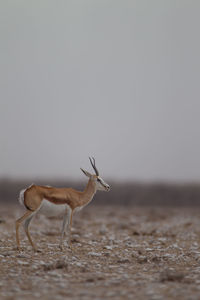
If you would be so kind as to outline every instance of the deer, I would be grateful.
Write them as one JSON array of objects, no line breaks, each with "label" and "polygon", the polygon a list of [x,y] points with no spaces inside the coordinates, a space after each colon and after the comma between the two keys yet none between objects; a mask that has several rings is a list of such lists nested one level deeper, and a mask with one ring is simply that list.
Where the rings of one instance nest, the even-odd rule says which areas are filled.
[{"label": "deer", "polygon": [[75,189],[71,188],[59,188],[47,186],[32,185],[27,188],[20,191],[19,198],[19,202],[25,207],[26,211],[23,216],[16,220],[16,236],[17,250],[21,250],[20,246],[19,229],[21,224],[23,223],[25,232],[28,239],[34,251],[39,251],[33,242],[29,232],[29,226],[32,219],[37,213],[45,214],[53,216],[64,214],[63,219],[61,233],[59,246],[60,250],[63,250],[63,241],[64,235],[67,230],[68,234],[68,245],[71,250],[71,234],[72,218],[74,213],[90,203],[92,200],[97,190],[106,191],[108,192],[110,190],[110,186],[99,176],[99,172],[97,168],[95,163],[95,159],[89,157],[90,162],[96,174],[92,174],[85,170],[80,168],[84,175],[89,178],[86,186],[83,191],[79,191]]}]

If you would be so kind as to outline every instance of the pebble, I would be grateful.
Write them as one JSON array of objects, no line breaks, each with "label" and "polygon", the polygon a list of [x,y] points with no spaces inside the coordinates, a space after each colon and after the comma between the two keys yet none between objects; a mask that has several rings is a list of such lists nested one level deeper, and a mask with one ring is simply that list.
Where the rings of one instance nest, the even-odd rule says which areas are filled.
[{"label": "pebble", "polygon": [[106,225],[102,225],[99,231],[100,234],[103,235],[107,232],[107,230],[105,226]]},{"label": "pebble", "polygon": [[29,262],[28,262],[17,260],[17,263],[20,265],[29,265]]},{"label": "pebble", "polygon": [[137,260],[138,260],[139,263],[146,263],[148,260],[149,259],[145,256],[139,256]]},{"label": "pebble", "polygon": [[30,258],[30,256],[23,254],[19,254],[15,257],[20,258]]},{"label": "pebble", "polygon": [[89,252],[88,255],[94,256],[98,257],[101,256],[101,253],[91,252]]},{"label": "pebble", "polygon": [[109,246],[104,246],[103,249],[112,250],[113,248],[113,246],[111,246],[107,245]]}]

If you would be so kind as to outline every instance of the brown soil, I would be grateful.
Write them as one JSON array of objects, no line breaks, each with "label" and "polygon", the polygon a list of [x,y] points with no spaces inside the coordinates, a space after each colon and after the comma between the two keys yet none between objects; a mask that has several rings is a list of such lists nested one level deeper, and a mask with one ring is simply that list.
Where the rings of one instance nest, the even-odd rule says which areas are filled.
[{"label": "brown soil", "polygon": [[22,215],[23,211],[19,206],[10,206],[0,205],[0,299],[16,300],[31,299],[103,299],[200,299],[200,209],[184,208],[143,208],[116,206],[89,206],[74,216],[72,235],[73,250],[69,250],[66,245],[62,252],[58,248],[61,219],[55,219],[39,216],[34,219],[30,228],[31,234],[38,247],[43,252],[39,253],[33,252],[25,236],[22,227],[20,232],[23,250],[19,253],[15,249],[15,241],[14,220]]}]

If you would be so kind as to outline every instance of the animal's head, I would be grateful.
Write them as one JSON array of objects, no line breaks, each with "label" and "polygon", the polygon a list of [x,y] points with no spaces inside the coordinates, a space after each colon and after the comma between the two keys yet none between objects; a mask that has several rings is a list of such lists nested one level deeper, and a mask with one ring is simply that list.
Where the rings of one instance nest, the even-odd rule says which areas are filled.
[{"label": "animal's head", "polygon": [[92,160],[89,156],[90,162],[95,172],[95,174],[92,174],[85,170],[81,168],[82,172],[88,177],[95,183],[96,187],[97,190],[108,191],[110,190],[110,186],[99,176],[99,172],[97,168],[96,169],[95,160],[93,157]]}]

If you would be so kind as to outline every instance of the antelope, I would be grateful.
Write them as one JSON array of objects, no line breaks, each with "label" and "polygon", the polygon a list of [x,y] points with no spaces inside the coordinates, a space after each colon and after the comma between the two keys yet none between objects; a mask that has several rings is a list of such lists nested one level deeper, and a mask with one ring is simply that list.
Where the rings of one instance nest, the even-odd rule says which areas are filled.
[{"label": "antelope", "polygon": [[94,196],[97,190],[110,191],[110,186],[99,176],[99,172],[95,164],[95,159],[89,157],[90,162],[96,174],[92,174],[85,170],[80,168],[83,173],[89,178],[88,182],[84,190],[80,191],[70,188],[58,188],[47,186],[32,185],[26,189],[20,191],[19,197],[19,201],[27,210],[23,216],[16,221],[16,235],[17,249],[20,250],[19,227],[24,221],[24,229],[28,239],[34,251],[38,251],[32,240],[29,231],[29,226],[32,219],[38,212],[49,215],[53,216],[64,213],[59,247],[63,251],[63,238],[67,226],[68,236],[68,245],[71,249],[71,233],[72,219],[74,212],[81,209],[85,206],[90,203]]}]

